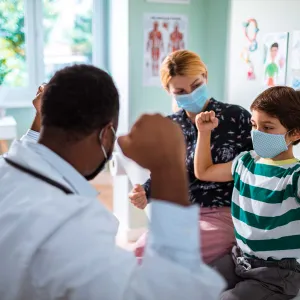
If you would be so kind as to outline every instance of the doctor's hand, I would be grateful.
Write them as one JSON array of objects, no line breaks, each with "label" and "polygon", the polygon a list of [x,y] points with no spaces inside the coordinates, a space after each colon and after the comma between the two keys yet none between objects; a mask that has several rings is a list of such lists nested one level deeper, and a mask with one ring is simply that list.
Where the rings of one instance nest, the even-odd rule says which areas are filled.
[{"label": "doctor's hand", "polygon": [[214,111],[210,111],[208,112],[202,112],[197,115],[195,119],[195,124],[198,130],[198,132],[204,132],[211,131],[217,127],[218,127],[219,120],[216,118],[215,113]]},{"label": "doctor's hand", "polygon": [[133,160],[144,168],[150,170],[151,174],[151,195],[153,199],[161,199],[184,206],[190,205],[188,198],[188,183],[185,163],[186,153],[186,147],[184,137],[181,129],[179,125],[159,114],[141,116],[133,126],[128,135],[119,137],[118,141],[119,145],[125,156]]},{"label": "doctor's hand", "polygon": [[158,114],[153,115],[144,115],[139,118],[133,126],[129,134],[118,138],[118,142],[125,156],[133,160],[144,168],[149,169],[151,172],[171,167],[175,165],[185,166],[185,154],[186,150],[184,138],[180,127],[172,121]]},{"label": "doctor's hand", "polygon": [[129,193],[129,197],[133,205],[140,209],[144,209],[147,205],[147,202],[146,193],[144,189],[141,185],[137,184],[139,185],[135,185],[131,192]]}]

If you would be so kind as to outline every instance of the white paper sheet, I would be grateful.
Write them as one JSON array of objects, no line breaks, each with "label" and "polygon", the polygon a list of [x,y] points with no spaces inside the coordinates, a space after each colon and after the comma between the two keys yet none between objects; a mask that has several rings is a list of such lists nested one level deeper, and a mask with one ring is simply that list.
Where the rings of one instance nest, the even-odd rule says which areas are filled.
[{"label": "white paper sheet", "polygon": [[114,154],[113,152],[113,157],[110,163],[110,167],[111,175],[114,176],[118,176],[127,175],[129,180],[132,185],[133,186],[137,184],[144,184],[150,177],[150,171],[141,167],[136,163],[132,160],[124,156],[118,144],[116,142],[116,148]]}]

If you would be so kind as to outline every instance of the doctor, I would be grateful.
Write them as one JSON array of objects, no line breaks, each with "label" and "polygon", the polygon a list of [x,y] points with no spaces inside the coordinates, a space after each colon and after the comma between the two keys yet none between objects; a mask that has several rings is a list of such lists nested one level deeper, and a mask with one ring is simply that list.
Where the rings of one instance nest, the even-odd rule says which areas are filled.
[{"label": "doctor", "polygon": [[[59,70],[46,86],[42,96],[42,107],[41,112],[42,128],[38,143],[33,142],[39,135],[32,130],[22,141],[16,141],[0,163],[0,300],[34,300],[67,299],[72,300],[93,299],[114,300],[205,299],[217,299],[223,287],[223,280],[199,259],[198,207],[189,205],[184,157],[185,153],[184,139],[178,126],[159,115],[144,115],[137,121],[128,135],[119,138],[120,147],[126,156],[134,160],[143,167],[152,170],[152,220],[148,245],[142,265],[138,265],[133,254],[117,247],[114,240],[119,226],[116,219],[97,199],[97,193],[88,182],[100,172],[112,153],[118,124],[119,96],[111,77],[103,71],[92,66],[78,65]],[[32,129],[39,130],[39,115]]]}]

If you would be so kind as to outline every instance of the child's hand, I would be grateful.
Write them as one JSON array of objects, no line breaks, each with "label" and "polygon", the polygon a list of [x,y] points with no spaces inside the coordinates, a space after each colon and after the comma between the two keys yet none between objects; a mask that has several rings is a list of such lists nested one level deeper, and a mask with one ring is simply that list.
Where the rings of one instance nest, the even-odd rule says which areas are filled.
[{"label": "child's hand", "polygon": [[211,112],[202,112],[196,116],[195,121],[196,126],[199,132],[210,131],[211,131],[217,127],[219,122],[219,121],[215,116],[215,112],[213,111],[209,111]]}]

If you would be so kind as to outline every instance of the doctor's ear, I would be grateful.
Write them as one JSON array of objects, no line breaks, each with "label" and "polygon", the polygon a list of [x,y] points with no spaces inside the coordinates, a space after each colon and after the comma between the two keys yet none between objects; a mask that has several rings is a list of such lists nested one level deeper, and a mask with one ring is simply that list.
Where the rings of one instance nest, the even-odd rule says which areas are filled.
[{"label": "doctor's ear", "polygon": [[99,140],[103,145],[110,144],[111,144],[112,136],[113,135],[112,130],[113,124],[114,123],[110,122],[108,124],[103,127],[100,131],[98,137],[99,135]]}]

